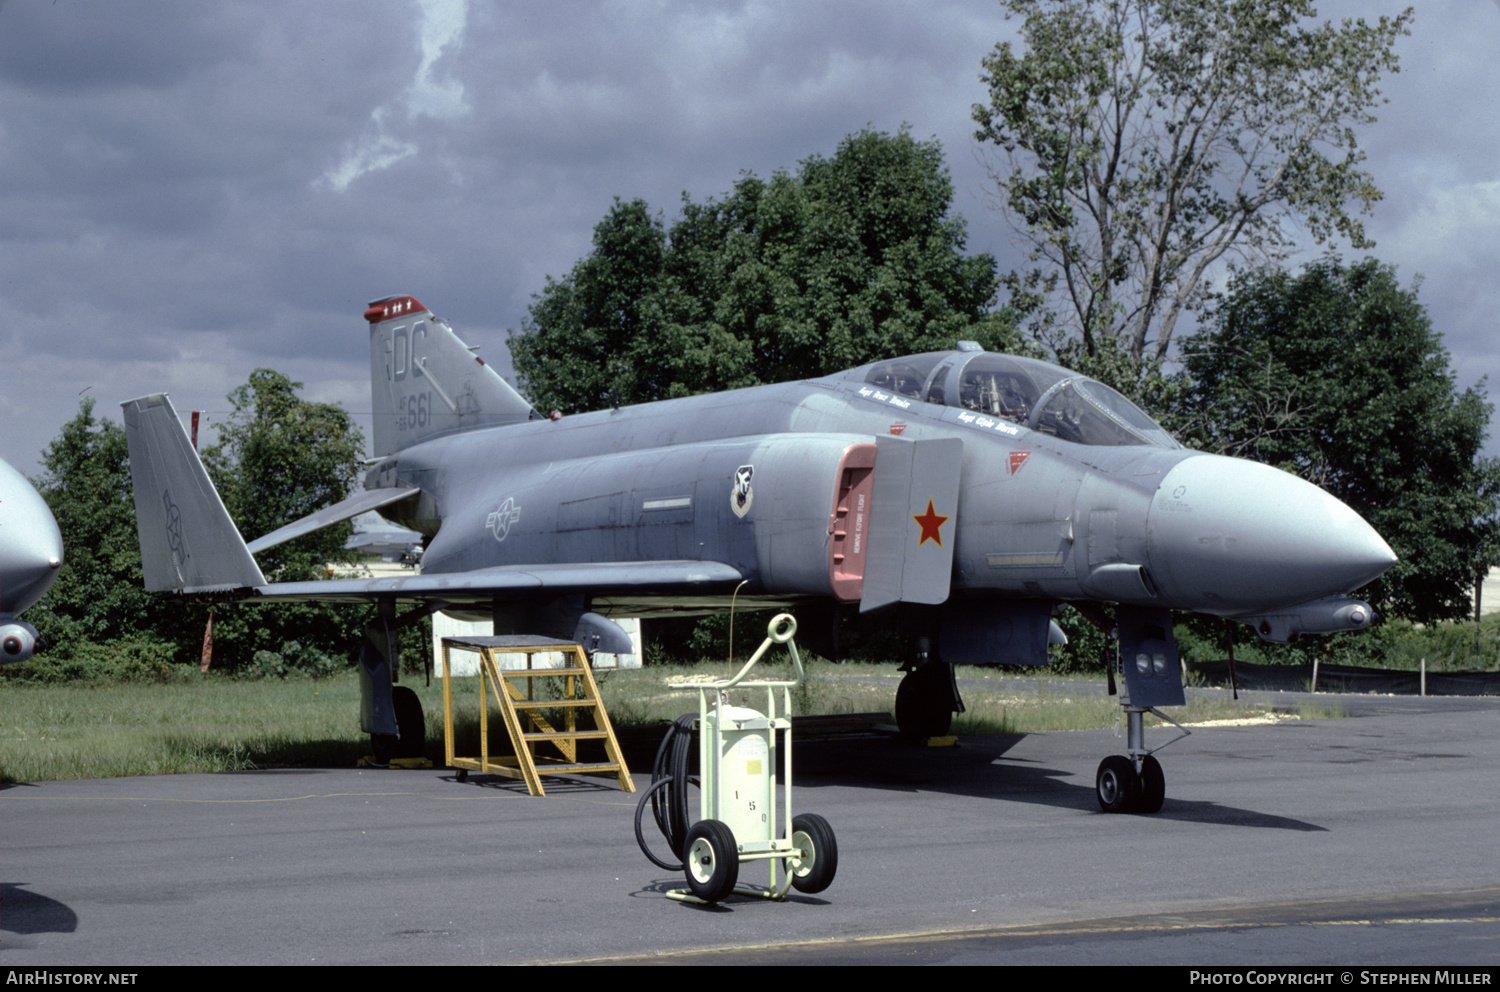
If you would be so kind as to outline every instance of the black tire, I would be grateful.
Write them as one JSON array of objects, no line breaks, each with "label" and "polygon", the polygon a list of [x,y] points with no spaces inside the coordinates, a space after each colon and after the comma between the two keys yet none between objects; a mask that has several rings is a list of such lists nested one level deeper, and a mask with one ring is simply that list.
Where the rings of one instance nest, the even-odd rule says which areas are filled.
[{"label": "black tire", "polygon": [[414,690],[406,685],[392,687],[392,705],[398,728],[399,738],[392,743],[390,758],[417,758],[423,755],[425,744],[425,716],[420,700]]},{"label": "black tire", "polygon": [[1143,759],[1140,774],[1140,793],[1135,812],[1143,814],[1153,814],[1159,812],[1164,802],[1165,792],[1164,773],[1158,761],[1150,754]]},{"label": "black tire", "polygon": [[684,842],[684,870],[689,887],[695,896],[708,903],[715,903],[731,894],[737,881],[739,862],[737,847],[731,830],[726,824],[716,820],[703,820],[696,823],[689,829]]},{"label": "black tire", "polygon": [[371,756],[376,767],[388,767],[391,759],[399,743],[395,735],[371,734],[370,738],[372,755]]},{"label": "black tire", "polygon": [[1139,802],[1140,792],[1140,783],[1129,758],[1119,755],[1107,756],[1100,764],[1096,776],[1096,794],[1101,810],[1107,813],[1124,813],[1133,811]]},{"label": "black tire", "polygon": [[837,872],[838,854],[836,839],[830,826],[824,818],[815,814],[804,814],[794,817],[792,825],[792,842],[801,852],[800,863],[794,868],[789,862],[788,869],[792,874],[791,883],[799,892],[810,893],[821,892],[830,886]]},{"label": "black tire", "polygon": [[899,684],[895,702],[895,713],[897,724],[903,738],[916,741],[948,735],[954,709],[949,666],[942,662],[928,662],[908,673]]}]

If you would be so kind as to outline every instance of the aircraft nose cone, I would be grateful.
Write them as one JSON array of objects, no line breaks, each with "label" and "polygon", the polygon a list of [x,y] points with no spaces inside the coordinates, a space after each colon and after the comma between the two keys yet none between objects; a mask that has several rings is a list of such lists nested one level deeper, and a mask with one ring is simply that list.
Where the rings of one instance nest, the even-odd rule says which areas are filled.
[{"label": "aircraft nose cone", "polygon": [[1384,540],[1351,508],[1319,488],[1285,472],[1258,463],[1204,453],[1185,459],[1167,473],[1156,491],[1147,521],[1152,575],[1174,605],[1221,615],[1252,613],[1350,592],[1380,575],[1398,560]]},{"label": "aircraft nose cone", "polygon": [[61,535],[50,511],[41,497],[25,478],[10,465],[0,461],[0,613],[15,614],[30,606],[45,593],[57,576],[63,554]]}]

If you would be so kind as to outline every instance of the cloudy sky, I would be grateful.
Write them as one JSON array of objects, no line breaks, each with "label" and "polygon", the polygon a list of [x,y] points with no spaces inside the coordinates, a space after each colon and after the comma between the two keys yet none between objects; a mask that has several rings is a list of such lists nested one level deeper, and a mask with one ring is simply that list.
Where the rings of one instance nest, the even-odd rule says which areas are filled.
[{"label": "cloudy sky", "polygon": [[[670,222],[684,192],[699,200],[725,193],[745,169],[764,176],[814,154],[830,155],[843,135],[868,127],[942,141],[974,250],[994,253],[1006,269],[1021,262],[1005,223],[985,209],[986,176],[971,138],[970,105],[984,99],[979,60],[1015,29],[985,0],[810,2],[503,2],[499,0],[0,0],[0,368],[0,456],[34,475],[41,451],[87,395],[116,420],[120,400],[168,390],[178,409],[227,416],[226,393],[263,365],[305,382],[310,398],[340,402],[356,414],[369,408],[365,302],[412,292],[495,362],[548,275],[562,276],[588,248],[591,230],[615,197],[645,199]],[[1452,352],[1460,386],[1500,379],[1500,288],[1500,8],[1495,0],[1421,3],[1378,125],[1362,133],[1371,171],[1386,195],[1366,227],[1404,282],[1423,276],[1421,296]],[[1396,13],[1403,3],[1324,1],[1319,13],[1335,18]]]}]

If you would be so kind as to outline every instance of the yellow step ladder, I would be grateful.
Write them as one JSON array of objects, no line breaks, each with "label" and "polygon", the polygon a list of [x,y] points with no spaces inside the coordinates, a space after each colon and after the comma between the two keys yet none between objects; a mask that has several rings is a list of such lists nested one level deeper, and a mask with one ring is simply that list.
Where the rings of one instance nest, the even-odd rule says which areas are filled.
[{"label": "yellow step ladder", "polygon": [[[531,795],[545,796],[538,767],[548,773],[615,774],[622,792],[636,791],[582,647],[576,643],[529,636],[471,636],[442,638],[443,688],[446,762],[463,780],[469,770],[524,780]],[[480,757],[455,757],[450,653],[455,649],[480,655],[479,703]],[[490,690],[495,694],[515,756],[489,756],[488,701]],[[534,678],[557,677],[565,679],[563,699],[535,700]],[[579,762],[578,741],[597,740],[604,743],[606,762]],[[560,668],[534,668],[534,655],[552,652],[564,654],[565,664]],[[526,655],[526,669],[501,669],[497,654],[518,653]],[[557,729],[544,717],[543,710],[562,710],[564,727]],[[579,711],[590,713],[594,727],[579,729]],[[537,754],[539,744],[555,747],[562,757]]]}]

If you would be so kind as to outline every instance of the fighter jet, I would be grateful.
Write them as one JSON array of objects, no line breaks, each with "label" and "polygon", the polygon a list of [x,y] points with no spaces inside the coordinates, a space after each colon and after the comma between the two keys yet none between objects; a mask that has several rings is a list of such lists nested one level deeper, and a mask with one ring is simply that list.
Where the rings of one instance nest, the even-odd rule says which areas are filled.
[{"label": "fighter jet", "polygon": [[[416,298],[395,295],[368,306],[375,440],[363,492],[245,545],[218,499],[164,394],[124,403],[147,589],[265,600],[356,600],[379,606],[362,654],[368,690],[366,731],[390,735],[389,631],[400,620],[435,610],[493,620],[496,632],[563,637],[606,652],[630,650],[612,616],[689,615],[738,608],[778,608],[824,618],[839,604],[900,613],[916,644],[895,702],[902,729],[924,736],[945,731],[959,700],[952,664],[1045,664],[1056,611],[1075,603],[1117,635],[1129,725],[1128,756],[1107,756],[1096,777],[1101,808],[1152,813],[1162,805],[1165,776],[1144,740],[1143,713],[1184,702],[1171,610],[1231,617],[1271,640],[1366,627],[1375,613],[1350,595],[1396,562],[1390,548],[1353,510],[1306,481],[1258,463],[1186,450],[1139,408],[1103,384],[1043,361],[986,352],[975,345],[873,363],[828,377],[545,419]],[[425,536],[420,575],[268,584],[252,554],[372,508]]]},{"label": "fighter jet", "polygon": [[32,485],[8,463],[0,460],[0,664],[24,662],[44,646],[35,628],[18,618],[19,614],[42,597],[56,579],[63,555],[61,535],[49,508]]}]

